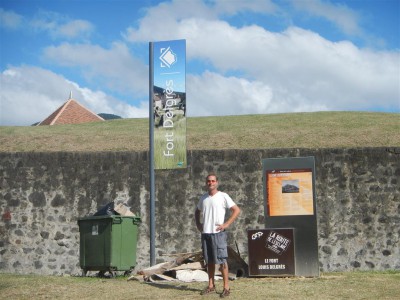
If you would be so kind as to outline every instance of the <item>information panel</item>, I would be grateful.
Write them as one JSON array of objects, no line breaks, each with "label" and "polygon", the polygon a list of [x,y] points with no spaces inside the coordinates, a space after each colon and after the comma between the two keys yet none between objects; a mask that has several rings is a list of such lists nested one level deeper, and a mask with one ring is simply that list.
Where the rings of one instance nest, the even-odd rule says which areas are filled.
[{"label": "information panel", "polygon": [[312,169],[289,169],[287,170],[266,170],[267,203],[269,216],[309,215],[314,215],[313,198],[312,173]]},{"label": "information panel", "polygon": [[282,276],[295,275],[294,241],[293,229],[288,229],[254,229],[248,230],[248,244],[249,266],[249,276]]}]

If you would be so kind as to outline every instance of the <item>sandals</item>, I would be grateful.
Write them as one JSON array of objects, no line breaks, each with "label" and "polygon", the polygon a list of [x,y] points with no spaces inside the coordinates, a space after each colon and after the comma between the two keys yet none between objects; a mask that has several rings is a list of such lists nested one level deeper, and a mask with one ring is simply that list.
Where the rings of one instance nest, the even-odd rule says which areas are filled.
[{"label": "sandals", "polygon": [[224,298],[229,296],[230,294],[230,289],[226,289],[224,288],[222,293],[220,294],[220,298]]},{"label": "sandals", "polygon": [[[211,294],[216,293],[216,291],[215,286],[213,287],[208,287],[203,290],[200,294],[204,296],[204,295],[208,295]],[[220,298],[224,298],[229,296],[230,294],[230,289],[226,289],[224,288],[222,293],[220,294]]]},{"label": "sandals", "polygon": [[203,290],[200,294],[201,295],[208,295],[213,293],[217,293],[216,292],[215,286],[213,287],[208,287]]}]

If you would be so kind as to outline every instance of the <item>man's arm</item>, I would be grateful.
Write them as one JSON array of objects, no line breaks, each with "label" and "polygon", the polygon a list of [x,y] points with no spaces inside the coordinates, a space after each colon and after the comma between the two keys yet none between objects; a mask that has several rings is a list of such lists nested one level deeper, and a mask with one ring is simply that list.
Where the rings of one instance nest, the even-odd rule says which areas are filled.
[{"label": "man's arm", "polygon": [[197,208],[196,207],[195,214],[195,220],[197,229],[201,232],[203,231],[203,226],[200,222],[200,217],[201,211]]},{"label": "man's arm", "polygon": [[228,219],[224,224],[220,225],[217,227],[217,231],[222,231],[229,227],[237,218],[239,215],[241,211],[239,207],[236,205],[235,205],[231,207],[230,210],[231,213],[229,218]]}]

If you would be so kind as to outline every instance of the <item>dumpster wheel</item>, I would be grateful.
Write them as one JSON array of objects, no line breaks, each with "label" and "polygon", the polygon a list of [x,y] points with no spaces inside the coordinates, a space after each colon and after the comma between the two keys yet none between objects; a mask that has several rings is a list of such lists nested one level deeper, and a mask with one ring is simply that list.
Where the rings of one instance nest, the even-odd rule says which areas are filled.
[{"label": "dumpster wheel", "polygon": [[[115,278],[116,276],[116,272],[112,271],[113,270],[110,270],[106,271],[99,271],[98,276],[98,277],[105,278]],[[106,272],[108,273],[106,276]]]}]

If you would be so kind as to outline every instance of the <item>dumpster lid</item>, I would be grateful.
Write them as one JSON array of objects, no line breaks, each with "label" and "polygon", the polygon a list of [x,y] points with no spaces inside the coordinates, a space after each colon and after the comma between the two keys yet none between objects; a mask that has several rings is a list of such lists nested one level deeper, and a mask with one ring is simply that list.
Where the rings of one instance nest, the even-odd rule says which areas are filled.
[{"label": "dumpster lid", "polygon": [[107,215],[97,216],[91,215],[93,216],[87,216],[78,218],[78,222],[80,221],[95,220],[110,219],[108,220],[121,219],[119,218],[126,219],[131,219],[137,222],[141,222],[141,218],[137,216],[131,216],[113,215]]}]

